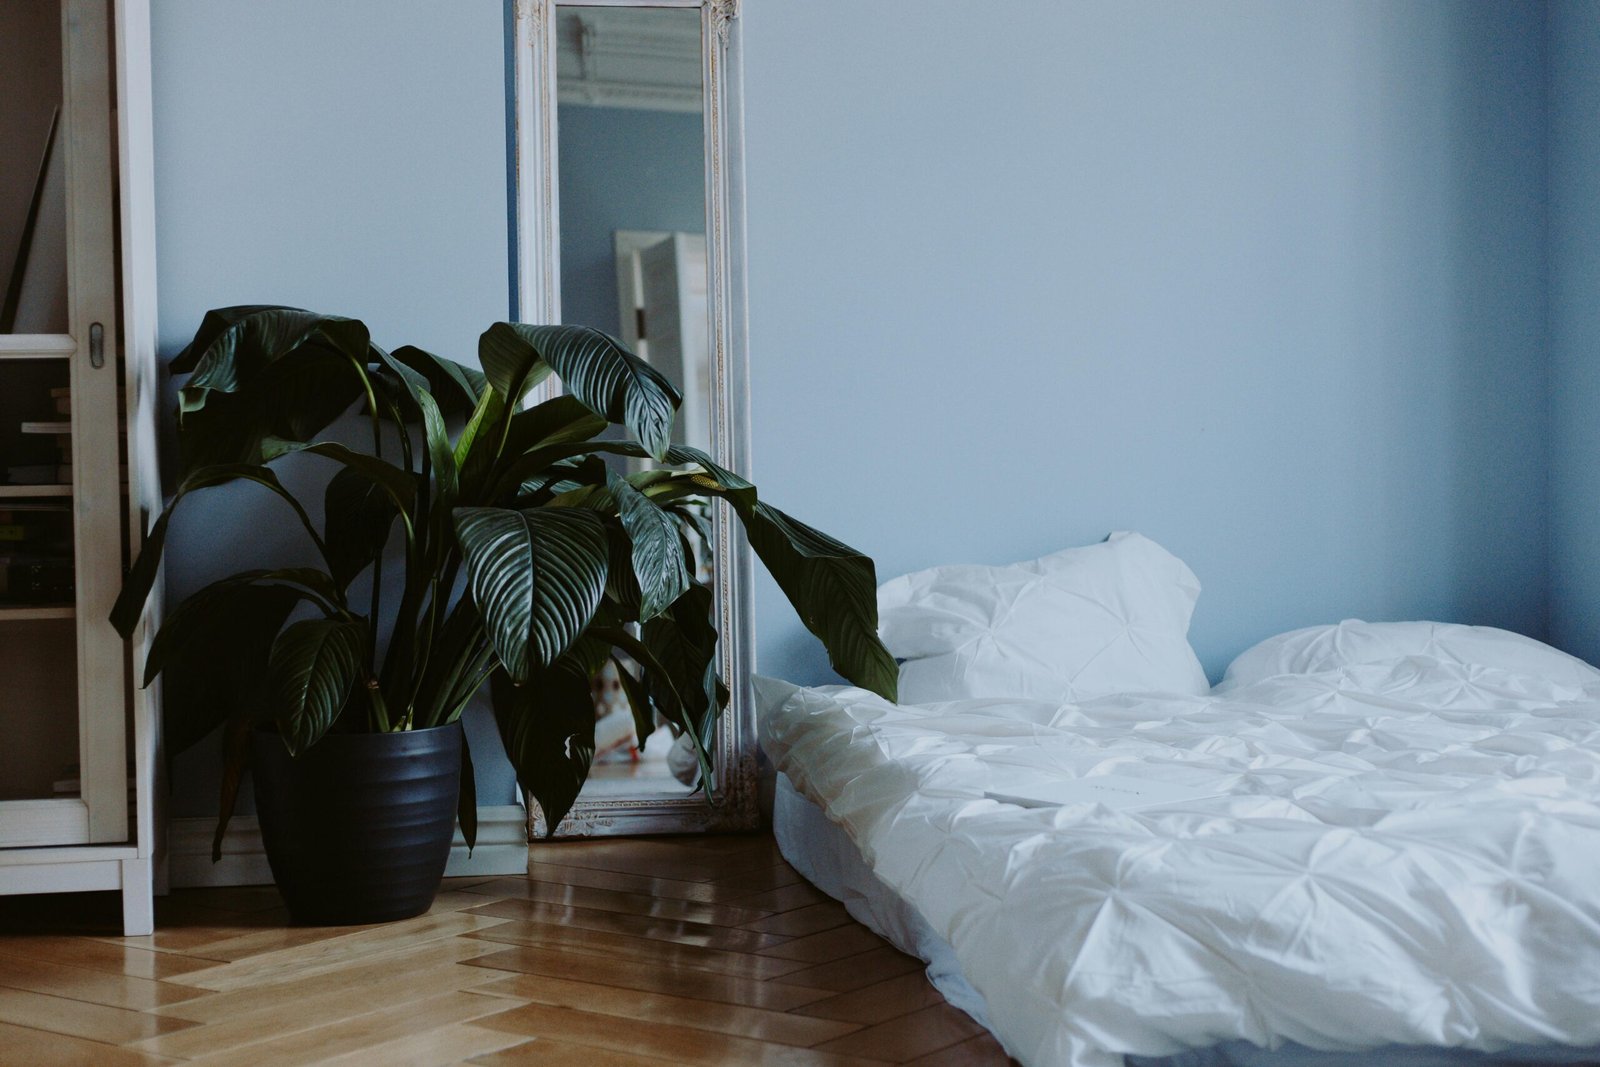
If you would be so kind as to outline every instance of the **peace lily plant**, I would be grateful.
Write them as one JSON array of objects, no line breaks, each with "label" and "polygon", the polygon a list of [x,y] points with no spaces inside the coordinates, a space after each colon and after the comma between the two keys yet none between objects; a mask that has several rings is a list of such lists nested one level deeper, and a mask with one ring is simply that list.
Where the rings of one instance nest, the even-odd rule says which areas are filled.
[{"label": "peace lily plant", "polygon": [[[128,575],[111,621],[129,636],[157,577],[171,515],[188,498],[229,482],[250,482],[281,498],[318,560],[314,566],[261,566],[212,582],[171,609],[150,647],[142,681],[162,675],[168,749],[178,752],[225,724],[225,770],[218,848],[245,763],[251,729],[274,727],[291,753],[304,753],[330,732],[411,731],[453,723],[486,684],[501,738],[520,782],[541,804],[551,832],[569,811],[588,773],[595,746],[591,677],[624,654],[638,672],[619,671],[643,739],[660,716],[691,739],[708,782],[716,721],[730,694],[718,674],[711,590],[693,579],[695,540],[710,538],[706,502],[720,501],[742,522],[752,548],[846,679],[893,699],[897,665],[876,637],[875,572],[871,559],[761,500],[755,486],[701,452],[669,441],[680,394],[660,373],[593,328],[495,323],[479,338],[480,371],[409,346],[386,352],[361,321],[284,307],[246,306],[212,310],[171,369],[189,376],[178,397],[181,481]],[[273,465],[299,453],[331,463],[320,529]],[[354,406],[370,425],[370,449],[355,448],[319,436]],[[469,845],[476,834],[471,762],[464,762],[459,813]],[[554,374],[564,395],[525,407],[530,390]],[[623,475],[606,465],[608,455],[664,465]],[[399,558],[404,581],[386,584],[383,571]],[[365,573],[371,591],[358,602],[351,585]]]}]

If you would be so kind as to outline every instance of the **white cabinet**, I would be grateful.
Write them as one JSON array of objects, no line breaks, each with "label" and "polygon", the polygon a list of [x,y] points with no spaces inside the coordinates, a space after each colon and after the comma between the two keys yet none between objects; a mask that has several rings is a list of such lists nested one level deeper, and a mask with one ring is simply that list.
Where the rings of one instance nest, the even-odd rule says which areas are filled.
[{"label": "white cabinet", "polygon": [[125,933],[149,933],[156,836],[154,809],[158,740],[151,693],[137,689],[130,664],[143,661],[143,647],[130,650],[107,621],[131,552],[160,498],[154,446],[155,374],[147,0],[7,0],[0,10],[0,134],[0,274],[6,299],[0,307],[0,780],[0,893],[117,889],[123,892]]}]

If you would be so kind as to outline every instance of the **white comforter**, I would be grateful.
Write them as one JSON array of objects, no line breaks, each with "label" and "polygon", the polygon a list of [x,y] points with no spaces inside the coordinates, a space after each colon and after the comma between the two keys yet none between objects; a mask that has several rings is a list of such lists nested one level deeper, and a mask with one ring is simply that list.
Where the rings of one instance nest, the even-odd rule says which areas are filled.
[{"label": "white comforter", "polygon": [[[985,998],[997,1036],[1024,1064],[1111,1067],[1124,1054],[1164,1055],[1239,1039],[1270,1047],[1288,1039],[1318,1049],[1370,1048],[1388,1043],[1494,1049],[1514,1044],[1600,1045],[1600,684],[1564,685],[1498,669],[1411,656],[1317,673],[1280,675],[1210,696],[1123,695],[1067,706],[991,700],[899,708],[857,688],[762,687],[764,745],[782,772],[847,831],[877,875],[914,906],[955,950],[967,978]],[[1224,794],[1130,813],[1088,804],[1029,810],[984,799],[985,790],[1096,773],[1157,778]]]}]

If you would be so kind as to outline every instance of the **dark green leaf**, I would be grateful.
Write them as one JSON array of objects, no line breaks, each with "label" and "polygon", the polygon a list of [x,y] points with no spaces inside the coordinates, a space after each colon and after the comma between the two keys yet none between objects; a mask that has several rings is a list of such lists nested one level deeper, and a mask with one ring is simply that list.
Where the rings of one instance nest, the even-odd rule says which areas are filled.
[{"label": "dark green leaf", "polygon": [[565,391],[608,420],[626,426],[650,455],[661,460],[669,449],[672,423],[681,398],[671,383],[656,370],[621,347],[616,340],[599,331],[585,326],[536,326],[496,322],[480,339],[480,356],[489,382],[511,400],[518,400],[530,383],[541,377],[538,367],[547,367],[560,377]]},{"label": "dark green leaf", "polygon": [[283,307],[239,307],[209,312],[194,340],[172,364],[173,373],[192,372],[179,395],[180,447],[186,470],[222,463],[260,463],[259,441],[270,434],[297,441],[315,435],[349,406],[362,393],[356,370],[366,361],[369,342],[367,328],[359,321]]},{"label": "dark green leaf", "polygon": [[716,662],[718,634],[711,617],[713,595],[709,587],[695,584],[672,606],[669,612],[645,623],[640,636],[656,661],[672,679],[679,698],[683,701],[686,721],[681,724],[701,737],[706,737],[705,716],[719,714]]},{"label": "dark green leaf", "polygon": [[590,676],[573,660],[562,660],[552,667],[538,672],[523,686],[514,685],[506,673],[497,669],[491,677],[490,690],[497,724],[508,757],[519,780],[543,809],[548,835],[553,835],[558,824],[569,812],[587,776],[595,752],[595,710]]},{"label": "dark green leaf", "polygon": [[325,560],[327,556],[326,548],[299,501],[284,488],[269,467],[245,464],[227,464],[197,469],[186,477],[169,503],[147,533],[140,553],[129,572],[110,616],[113,625],[124,638],[131,637],[140,617],[159,569],[164,548],[165,535],[172,515],[179,503],[191,492],[237,480],[253,481],[270,489],[290,505]]},{"label": "dark green leaf", "polygon": [[403,383],[412,404],[421,415],[425,441],[431,463],[433,482],[434,515],[431,520],[437,533],[443,533],[447,525],[446,518],[455,505],[458,489],[458,468],[442,413],[430,390],[426,376],[412,369],[387,352],[374,346],[373,350],[382,362]]},{"label": "dark green leaf", "polygon": [[144,684],[148,685],[158,673],[163,673],[162,703],[165,745],[169,754],[182,752],[204,738],[230,717],[260,705],[262,683],[273,641],[305,593],[289,585],[251,585],[230,580],[210,585],[188,598],[166,617],[147,657]]},{"label": "dark green leaf", "polygon": [[676,523],[670,515],[623,479],[613,474],[607,485],[616,501],[622,524],[632,544],[631,565],[640,590],[639,619],[646,622],[669,608],[689,587],[691,577],[686,566]]},{"label": "dark green leaf", "polygon": [[477,801],[474,768],[464,728],[462,736],[460,779],[458,801],[458,821],[470,856],[475,845],[477,829]]},{"label": "dark green leaf", "polygon": [[488,387],[486,378],[480,371],[407,344],[392,351],[393,359],[425,377],[429,389],[444,413],[455,415],[470,412]]},{"label": "dark green leaf", "polygon": [[757,503],[746,511],[735,508],[743,520],[752,549],[772,575],[808,629],[821,640],[836,671],[846,679],[891,701],[896,700],[898,667],[877,636],[876,577],[872,559],[764,503]]},{"label": "dark green leaf", "polygon": [[613,661],[625,696],[628,701],[635,726],[636,737],[642,751],[647,741],[656,728],[656,715],[646,687],[642,682],[623,662],[620,657],[613,656]]},{"label": "dark green leaf", "polygon": [[263,443],[269,459],[293,452],[306,452],[334,460],[382,489],[400,511],[409,515],[415,506],[416,476],[370,454],[355,451],[337,442],[322,442],[302,443],[270,438]]},{"label": "dark green leaf", "polygon": [[319,740],[341,712],[360,671],[365,629],[359,622],[337,619],[311,619],[293,623],[280,634],[274,644],[268,666],[272,681],[271,710],[290,753],[298,755]]},{"label": "dark green leaf", "polygon": [[211,858],[213,863],[220,862],[226,830],[235,808],[242,777],[249,764],[249,736],[258,719],[254,713],[241,713],[229,718],[223,740],[223,771],[219,791],[218,819],[214,832]]},{"label": "dark green leaf", "polygon": [[603,521],[595,514],[574,509],[531,509],[520,511],[492,508],[461,508],[455,512],[457,535],[468,565],[469,588],[500,661],[517,684],[557,660],[588,625],[603,594],[608,568],[607,540]]},{"label": "dark green leaf", "polygon": [[383,487],[355,469],[346,466],[335,473],[325,491],[325,536],[333,579],[343,588],[378,558],[388,540],[399,510],[393,499]]}]

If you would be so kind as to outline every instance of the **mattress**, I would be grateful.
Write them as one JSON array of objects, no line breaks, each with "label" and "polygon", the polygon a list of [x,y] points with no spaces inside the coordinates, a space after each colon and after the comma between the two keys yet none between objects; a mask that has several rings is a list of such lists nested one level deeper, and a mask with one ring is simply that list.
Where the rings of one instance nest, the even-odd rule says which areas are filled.
[{"label": "mattress", "polygon": [[[1600,692],[1489,668],[1414,657],[1275,678],[1204,696],[1128,694],[1065,706],[999,700],[898,708],[858,688],[761,686],[763,742],[785,778],[777,823],[784,855],[886,938],[929,961],[934,982],[1027,1065],[1173,1067],[1600,1062]],[[1091,804],[1030,810],[985,799],[986,790],[1107,773],[1187,784],[1207,795],[1162,807],[1122,812]]]}]

